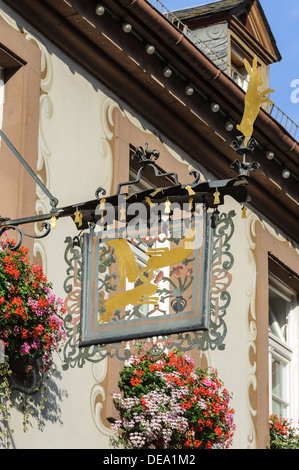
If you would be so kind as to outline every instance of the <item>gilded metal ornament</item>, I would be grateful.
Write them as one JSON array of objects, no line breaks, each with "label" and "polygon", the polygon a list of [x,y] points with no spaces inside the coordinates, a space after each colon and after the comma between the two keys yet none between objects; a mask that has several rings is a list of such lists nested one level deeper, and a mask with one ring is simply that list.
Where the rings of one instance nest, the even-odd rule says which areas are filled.
[{"label": "gilded metal ornament", "polygon": [[247,72],[250,78],[248,87],[245,98],[245,105],[243,117],[241,123],[235,127],[244,135],[245,139],[244,144],[245,148],[246,148],[253,134],[253,127],[259,112],[261,104],[265,103],[269,103],[273,104],[273,101],[265,97],[265,95],[276,90],[271,89],[267,89],[259,93],[259,88],[263,83],[263,78],[261,74],[257,69],[257,58],[258,57],[254,56],[253,62],[251,67],[248,61],[244,58],[244,65]]}]

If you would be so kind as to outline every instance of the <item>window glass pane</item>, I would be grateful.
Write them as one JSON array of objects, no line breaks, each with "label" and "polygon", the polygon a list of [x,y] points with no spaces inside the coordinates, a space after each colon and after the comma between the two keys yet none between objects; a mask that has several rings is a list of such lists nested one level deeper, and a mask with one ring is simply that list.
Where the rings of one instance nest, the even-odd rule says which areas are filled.
[{"label": "window glass pane", "polygon": [[272,393],[276,395],[278,397],[282,399],[286,399],[286,365],[277,359],[276,358],[272,358]]},{"label": "window glass pane", "polygon": [[274,414],[278,416],[278,417],[282,417],[287,418],[287,407],[277,401],[273,398],[272,401],[272,414]]},{"label": "window glass pane", "polygon": [[287,341],[287,329],[288,313],[291,305],[289,301],[284,297],[270,287],[269,294],[269,328],[272,334],[278,337],[280,340]]}]

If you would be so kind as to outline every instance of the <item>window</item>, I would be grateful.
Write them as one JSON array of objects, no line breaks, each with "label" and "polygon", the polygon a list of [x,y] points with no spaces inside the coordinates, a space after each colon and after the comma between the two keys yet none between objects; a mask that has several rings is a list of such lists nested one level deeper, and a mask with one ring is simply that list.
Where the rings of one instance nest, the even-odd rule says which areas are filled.
[{"label": "window", "polygon": [[296,292],[271,273],[269,279],[269,351],[270,403],[270,413],[290,419],[296,419],[298,411],[297,407],[298,397],[296,393],[296,382],[298,379],[298,370],[296,370],[296,356],[295,352],[296,344],[296,316],[298,312],[298,308],[296,298]]},{"label": "window", "polygon": [[[299,418],[299,310],[298,302],[299,284],[299,275],[298,271],[299,261],[298,251],[292,244],[282,239],[280,240],[260,223],[256,225],[256,252],[255,256],[257,272],[256,304],[257,308],[256,373],[258,388],[255,395],[257,423],[255,428],[256,432],[256,442],[257,448],[264,448],[269,438],[269,415],[275,411],[279,405],[282,409],[282,413],[288,416],[295,424]],[[285,314],[280,315],[275,305],[281,297],[285,304]]]},{"label": "window", "polygon": [[[231,78],[245,91],[247,91],[249,80],[249,76],[244,66],[244,58],[236,49],[232,48],[231,51]],[[249,63],[253,62],[249,59]]]},{"label": "window", "polygon": [[[27,40],[25,34],[15,30],[3,21],[0,21],[0,35],[1,39],[0,50],[0,128],[30,166],[35,170],[37,161],[38,145],[41,74],[41,53],[35,42]],[[26,172],[6,144],[1,141],[0,164],[0,183],[2,196],[0,203],[0,213],[3,217],[18,218],[31,215],[35,212],[36,188],[32,181],[32,177]]]},{"label": "window", "polygon": [[[231,38],[230,61],[230,75],[233,80],[238,85],[247,93],[250,77],[244,65],[244,61],[246,58],[251,68],[252,64],[254,55],[253,51],[248,50],[243,47],[232,38]],[[269,66],[262,62],[258,56],[257,67],[257,71],[261,74],[263,81],[263,89],[271,88],[269,81]],[[273,105],[270,103],[262,103],[261,107],[269,113]],[[265,96],[270,97],[269,93]]]}]

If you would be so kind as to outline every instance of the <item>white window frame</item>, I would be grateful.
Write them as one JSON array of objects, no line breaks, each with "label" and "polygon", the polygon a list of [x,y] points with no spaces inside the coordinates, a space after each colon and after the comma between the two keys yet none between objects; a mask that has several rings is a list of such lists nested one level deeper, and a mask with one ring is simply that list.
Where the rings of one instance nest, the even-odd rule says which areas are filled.
[{"label": "white window frame", "polygon": [[[284,406],[286,410],[286,414],[281,416],[286,418],[290,418],[291,412],[291,397],[290,376],[291,378],[290,370],[292,355],[291,351],[288,348],[289,355],[286,354],[286,349],[281,347],[280,343],[276,341],[276,337],[270,333],[269,336],[269,341],[270,345],[269,352],[269,363],[270,401],[270,414],[274,413],[272,408],[273,404],[273,400],[279,404]],[[283,397],[278,396],[273,393],[272,379],[272,363],[273,359],[281,363],[285,368],[285,376],[283,385],[285,389],[284,392]]]},{"label": "white window frame", "polygon": [[[269,331],[269,404],[270,414],[272,414],[272,399],[286,407],[286,413],[284,417],[293,421],[293,423],[297,423],[299,416],[299,372],[298,368],[299,360],[299,307],[296,292],[290,288],[274,275],[270,274],[269,279],[269,288],[280,295],[283,298],[289,302],[289,309],[287,315],[286,330],[286,339],[281,333],[278,324],[276,330],[277,336]],[[276,359],[287,367],[285,370],[286,375],[285,380],[285,398],[281,399],[272,393],[272,359]],[[270,310],[269,314],[273,315]]]},{"label": "white window frame", "polygon": [[[248,88],[249,82],[250,77],[244,66],[240,68],[239,68],[232,63],[232,58],[231,60],[231,65],[230,63],[231,73],[231,78],[246,92]],[[237,57],[240,62],[244,64],[244,57],[239,54],[234,48],[235,47],[231,46],[231,54],[232,54]]]},{"label": "white window frame", "polygon": [[249,75],[244,73],[244,74],[239,70],[238,70],[233,66],[231,66],[231,78],[246,92],[248,88],[249,82]]}]

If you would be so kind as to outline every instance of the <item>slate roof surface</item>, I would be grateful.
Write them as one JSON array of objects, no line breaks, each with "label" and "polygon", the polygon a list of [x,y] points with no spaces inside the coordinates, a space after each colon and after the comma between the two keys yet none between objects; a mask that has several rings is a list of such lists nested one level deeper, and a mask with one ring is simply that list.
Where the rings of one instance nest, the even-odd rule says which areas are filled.
[{"label": "slate roof surface", "polygon": [[[233,16],[234,15],[238,17],[246,11],[247,5],[253,3],[253,0],[219,0],[212,3],[199,5],[171,11],[182,23],[188,23],[188,20],[209,18],[214,16],[221,15],[225,17]],[[257,0],[257,5],[275,52],[277,56],[277,61],[281,61],[281,55],[279,51],[274,37],[262,7],[259,0]]]},{"label": "slate roof surface", "polygon": [[244,6],[245,7],[249,0],[220,0],[215,2],[186,8],[173,11],[174,14],[180,19],[184,18],[185,19],[190,19],[198,17],[208,16],[224,12],[228,12],[238,7]]}]

